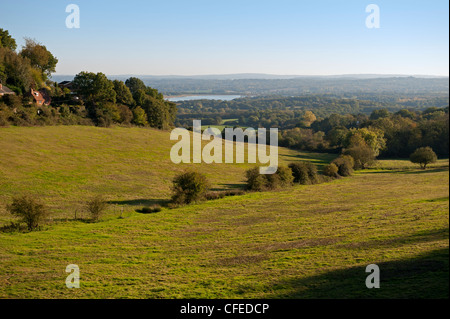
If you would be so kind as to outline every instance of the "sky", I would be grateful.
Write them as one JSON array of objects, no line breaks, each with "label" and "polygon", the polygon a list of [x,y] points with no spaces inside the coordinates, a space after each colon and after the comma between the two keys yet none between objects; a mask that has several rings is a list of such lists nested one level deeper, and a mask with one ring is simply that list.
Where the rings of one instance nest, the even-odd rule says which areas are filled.
[{"label": "sky", "polygon": [[[388,74],[435,75],[449,76],[449,9],[447,0],[410,1],[402,0],[308,0],[163,0],[155,1],[55,0],[37,1],[27,0],[0,0],[0,28],[7,29],[17,42],[19,51],[24,43],[24,37],[32,38],[45,45],[59,60],[55,74],[73,75],[83,71],[102,72],[108,75],[191,75],[253,73],[288,75]],[[366,27],[366,7],[370,4],[376,4],[380,10],[380,28],[370,28]],[[80,10],[80,28],[66,28],[67,11],[66,6],[70,4],[77,4]]]}]

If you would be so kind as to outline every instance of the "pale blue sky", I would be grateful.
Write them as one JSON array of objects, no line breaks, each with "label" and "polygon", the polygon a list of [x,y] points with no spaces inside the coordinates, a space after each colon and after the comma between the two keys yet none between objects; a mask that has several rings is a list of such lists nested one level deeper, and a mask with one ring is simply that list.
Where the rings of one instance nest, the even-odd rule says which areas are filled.
[{"label": "pale blue sky", "polygon": [[[392,0],[318,0],[314,1],[288,0],[195,0],[191,1],[169,0],[160,1],[52,0],[42,1],[20,0],[2,0],[0,7],[0,27],[9,30],[20,46],[24,44],[23,37],[34,38],[45,45],[59,60],[56,74],[75,74],[81,71],[103,72],[109,75],[129,74],[166,75],[174,74],[181,75],[247,73],[264,73],[290,75],[321,75],[374,73],[379,74],[415,74],[448,75],[449,43],[449,9],[447,1],[437,0],[420,1]],[[378,4],[381,12],[381,29],[368,29],[365,24],[367,14],[364,9],[371,3]],[[81,29],[68,29],[65,25],[67,14],[64,9],[72,2],[80,7]]]}]

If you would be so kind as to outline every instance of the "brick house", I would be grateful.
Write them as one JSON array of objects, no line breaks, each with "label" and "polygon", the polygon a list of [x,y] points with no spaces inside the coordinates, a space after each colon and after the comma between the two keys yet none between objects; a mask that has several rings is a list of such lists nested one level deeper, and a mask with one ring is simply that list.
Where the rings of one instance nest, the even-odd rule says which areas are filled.
[{"label": "brick house", "polygon": [[37,105],[41,106],[44,105],[48,106],[51,102],[51,98],[47,95],[45,91],[41,90],[42,91],[36,91],[32,89],[31,90],[31,94],[33,97]]}]

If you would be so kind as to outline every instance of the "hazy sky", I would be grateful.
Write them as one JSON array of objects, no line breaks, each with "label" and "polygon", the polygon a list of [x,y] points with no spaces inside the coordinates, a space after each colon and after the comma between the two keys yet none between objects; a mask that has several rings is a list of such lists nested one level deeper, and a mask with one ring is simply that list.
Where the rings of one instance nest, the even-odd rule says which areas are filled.
[{"label": "hazy sky", "polygon": [[[127,74],[170,75],[257,73],[309,75],[358,74],[365,73],[388,74],[416,74],[449,75],[449,9],[447,0],[410,1],[402,0],[379,1],[375,0],[269,0],[182,0],[139,1],[57,0],[36,1],[26,0],[2,0],[0,7],[0,27],[8,30],[17,41],[19,48],[24,44],[23,37],[34,38],[45,45],[59,60],[56,74],[75,74],[81,71],[103,72],[109,75]],[[73,3],[80,7],[80,29],[66,29],[66,6]],[[373,3],[380,7],[380,29],[370,29],[366,27],[366,6]]]}]

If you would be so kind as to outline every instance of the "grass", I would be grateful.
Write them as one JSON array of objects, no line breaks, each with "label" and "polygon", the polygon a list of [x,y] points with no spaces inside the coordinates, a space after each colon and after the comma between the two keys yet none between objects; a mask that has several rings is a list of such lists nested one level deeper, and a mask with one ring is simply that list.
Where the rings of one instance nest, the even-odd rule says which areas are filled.
[{"label": "grass", "polygon": [[[10,221],[4,207],[16,193],[32,193],[43,199],[55,213],[55,218],[73,218],[76,211],[79,216],[83,216],[84,201],[98,194],[103,194],[112,204],[110,212],[121,210],[124,205],[136,209],[149,205],[166,203],[171,194],[172,177],[188,168],[201,171],[211,180],[214,190],[223,190],[244,187],[244,171],[255,164],[238,164],[234,165],[220,164],[203,165],[193,164],[173,165],[169,156],[171,147],[176,141],[170,141],[168,132],[151,129],[117,127],[109,129],[85,126],[54,126],[50,127],[18,127],[0,128],[0,226]],[[280,163],[285,164],[294,160],[307,160],[316,161],[314,154],[297,152],[286,149],[280,149]]]},{"label": "grass", "polygon": [[[175,167],[164,160],[170,149],[167,132],[139,129],[76,127],[48,127],[44,128],[7,128],[0,131],[1,166],[0,197],[4,203],[18,190],[32,192],[46,198],[59,218],[39,232],[0,232],[0,298],[448,298],[448,208],[448,160],[439,161],[439,166],[425,171],[411,167],[406,169],[407,174],[395,169],[396,161],[381,162],[382,167],[357,172],[355,176],[317,185],[297,186],[283,191],[245,194],[148,214],[140,214],[134,209],[152,205],[169,196],[170,177],[183,167]],[[88,194],[106,194],[112,202],[119,202],[124,211],[111,211],[102,221],[95,223],[71,219],[72,212],[64,207],[72,207]],[[201,165],[201,169],[214,181],[215,187],[232,187],[240,184],[246,165],[222,165]],[[280,149],[280,161],[285,163],[302,159],[322,164],[332,159],[333,155],[301,153]],[[371,263],[379,264],[381,273],[381,289],[365,288],[365,267]],[[80,289],[67,289],[65,284],[67,264],[77,264],[80,268]],[[6,225],[11,219],[3,212],[2,221]]]}]

